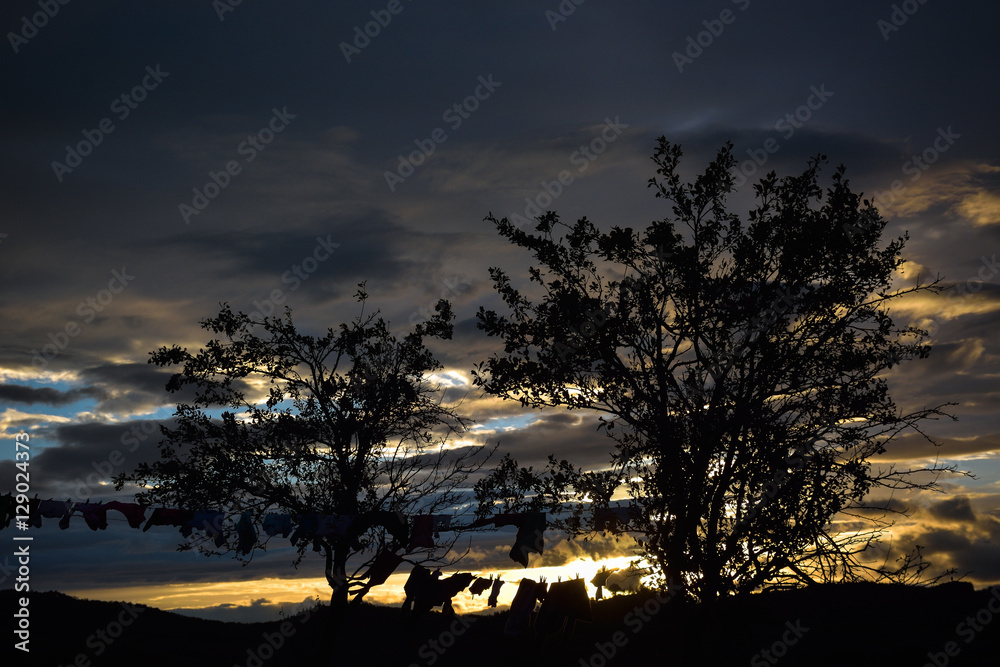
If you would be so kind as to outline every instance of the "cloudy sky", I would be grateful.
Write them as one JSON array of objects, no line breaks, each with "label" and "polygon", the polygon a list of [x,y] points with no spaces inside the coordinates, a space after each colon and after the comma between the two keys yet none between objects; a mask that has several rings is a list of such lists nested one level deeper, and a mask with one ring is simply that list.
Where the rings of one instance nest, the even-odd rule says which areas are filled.
[{"label": "cloudy sky", "polygon": [[[923,545],[934,562],[968,572],[978,585],[1000,581],[1000,495],[997,322],[1000,311],[1000,126],[996,123],[997,6],[987,3],[758,2],[505,2],[239,3],[201,1],[57,3],[47,17],[37,2],[5,2],[0,14],[4,34],[0,224],[0,431],[0,492],[14,487],[14,434],[31,434],[31,490],[41,498],[112,500],[110,476],[155,456],[155,423],[170,418],[176,398],[163,391],[168,375],[145,362],[160,345],[205,343],[197,320],[216,314],[222,300],[246,312],[290,305],[302,328],[316,330],[354,318],[356,284],[366,280],[371,303],[401,332],[444,295],[457,310],[456,336],[436,351],[453,381],[462,384],[494,345],[474,327],[476,309],[499,305],[486,269],[500,265],[524,280],[525,256],[498,236],[484,216],[528,216],[550,207],[570,221],[585,215],[597,224],[639,227],[670,213],[646,188],[656,136],[683,144],[687,174],[697,173],[729,139],[747,183],[732,205],[746,212],[753,179],[770,170],[795,175],[818,152],[847,167],[853,187],[876,199],[894,236],[908,229],[911,276],[943,276],[948,290],[937,298],[912,301],[896,313],[933,329],[932,358],[903,368],[891,380],[902,408],[955,401],[959,421],[932,423],[940,451],[904,439],[888,456],[907,465],[935,459],[975,472],[977,479],[941,478],[946,494],[902,498],[915,510],[895,534],[895,546]],[[134,531],[123,520],[95,533],[78,519],[64,532],[51,519],[34,535],[31,588],[190,609],[218,618],[256,618],[316,594],[329,597],[318,558],[290,570],[291,549],[273,549],[250,565],[175,551],[179,537],[170,529]],[[536,465],[551,451],[593,468],[604,463],[611,448],[588,416],[555,412],[511,420],[517,408],[471,399],[464,407],[485,426],[475,436]],[[519,579],[505,555],[512,531],[476,541],[468,568]],[[558,546],[540,562],[585,573],[593,556],[623,555],[620,544]],[[2,586],[11,587],[12,547],[0,552]],[[561,171],[572,179],[555,193]]]}]

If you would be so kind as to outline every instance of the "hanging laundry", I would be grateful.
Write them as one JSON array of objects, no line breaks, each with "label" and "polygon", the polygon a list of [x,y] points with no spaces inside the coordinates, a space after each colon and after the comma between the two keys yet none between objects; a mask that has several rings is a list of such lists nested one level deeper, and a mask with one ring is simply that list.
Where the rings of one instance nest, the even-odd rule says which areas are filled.
[{"label": "hanging laundry", "polygon": [[413,517],[410,537],[408,546],[408,550],[412,550],[418,548],[434,548],[433,538],[434,524],[434,517],[431,515],[417,515]]},{"label": "hanging laundry", "polygon": [[531,614],[534,609],[536,601],[536,584],[534,580],[525,578],[521,580],[511,605],[508,619],[505,629],[505,634],[512,636],[518,636],[530,627]]},{"label": "hanging laundry", "polygon": [[321,515],[317,526],[316,533],[317,537],[328,537],[335,540],[346,539],[349,534],[349,528],[355,517],[349,515]]},{"label": "hanging laundry", "polygon": [[75,504],[71,500],[63,501],[50,500],[42,500],[39,505],[39,513],[42,517],[49,518],[59,518],[59,527],[64,530],[68,528],[70,517],[73,513]]},{"label": "hanging laundry", "polygon": [[378,554],[374,560],[367,573],[369,587],[383,584],[399,565],[403,561],[402,557],[390,551],[383,551]]},{"label": "hanging laundry", "polygon": [[74,511],[80,512],[89,527],[93,530],[105,530],[108,526],[105,505],[100,503],[75,503]]},{"label": "hanging laundry", "polygon": [[544,533],[547,523],[545,514],[537,512],[523,513],[515,543],[511,549],[509,555],[511,559],[519,563],[524,567],[528,567],[528,552],[542,553],[544,545]]},{"label": "hanging laundry", "polygon": [[611,574],[618,571],[618,568],[609,569],[605,566],[602,567],[589,582],[597,588],[595,599],[598,600],[603,600],[603,589],[607,584],[607,580]]},{"label": "hanging laundry", "polygon": [[291,537],[291,542],[294,546],[300,541],[310,541],[315,538],[319,525],[320,515],[311,513],[295,516],[296,528]]},{"label": "hanging laundry", "polygon": [[401,549],[408,543],[409,530],[403,513],[381,510],[364,513],[355,518],[349,530],[349,538],[358,545],[358,538],[372,527],[378,525],[383,526],[393,537],[396,543],[393,547]]},{"label": "hanging laundry", "polygon": [[265,533],[269,536],[273,536],[280,533],[283,538],[287,538],[292,531],[292,517],[287,514],[280,514],[270,513],[264,516],[263,527]]},{"label": "hanging laundry", "polygon": [[256,543],[258,535],[249,511],[245,511],[241,513],[240,519],[236,526],[238,538],[238,543],[237,547],[238,551],[244,555],[248,555]]},{"label": "hanging laundry", "polygon": [[188,521],[194,518],[195,513],[193,510],[164,508],[156,508],[142,529],[145,533],[152,526],[182,526]]},{"label": "hanging laundry", "polygon": [[641,577],[649,572],[644,568],[638,568],[631,566],[627,569],[618,571],[610,575],[607,579],[606,585],[609,591],[614,592],[636,592],[640,589]]},{"label": "hanging laundry", "polygon": [[62,529],[68,528],[69,522],[69,518],[73,511],[74,503],[70,500],[64,501],[50,500],[42,500],[39,504],[38,511],[41,516],[47,518],[60,518],[59,525]]},{"label": "hanging laundry", "polygon": [[214,537],[214,543],[216,547],[221,547],[226,541],[226,537],[222,525],[225,518],[225,513],[220,511],[212,510],[200,510],[194,512],[194,516],[188,521],[183,524],[181,528],[181,534],[185,537],[189,537],[192,533],[193,528],[202,530],[210,537]]},{"label": "hanging laundry", "polygon": [[[418,572],[415,578],[413,611],[419,617],[438,604],[437,597],[438,586],[440,579],[442,573],[438,570],[433,572],[427,571],[426,576]],[[415,574],[411,572],[411,578]]]},{"label": "hanging laundry", "polygon": [[28,524],[37,528],[41,528],[42,525],[41,516],[39,512],[39,506],[42,501],[36,497],[29,500],[29,509]]},{"label": "hanging laundry", "polygon": [[407,583],[411,588],[404,586],[408,599],[412,594],[414,605],[413,610],[418,616],[428,612],[434,607],[441,606],[444,614],[454,614],[451,600],[460,592],[469,587],[475,577],[470,573],[460,573],[441,579],[440,571],[425,574],[414,569]]},{"label": "hanging laundry", "polygon": [[140,505],[132,503],[124,503],[117,501],[112,501],[105,504],[105,510],[116,510],[125,516],[131,528],[139,528],[142,523],[145,519],[145,508]]},{"label": "hanging laundry", "polygon": [[571,634],[577,621],[592,622],[593,617],[583,578],[550,584],[546,598],[539,611],[536,623],[536,629],[540,638],[549,635],[562,633],[567,628]]},{"label": "hanging laundry", "polygon": [[498,595],[501,588],[504,582],[498,578],[492,584],[491,594],[488,599],[488,606],[491,607],[496,608],[498,604]]},{"label": "hanging laundry", "polygon": [[479,577],[472,584],[469,589],[469,592],[474,596],[478,596],[491,586],[491,580],[487,578]]},{"label": "hanging laundry", "polygon": [[619,568],[614,568],[610,569],[603,567],[595,574],[590,583],[598,588],[606,586],[608,577],[613,573],[618,571]]},{"label": "hanging laundry", "polygon": [[446,615],[454,615],[455,613],[452,603],[452,599],[460,592],[466,589],[471,583],[475,576],[470,573],[458,573],[447,578],[438,580],[435,585],[435,606],[439,603],[442,607],[442,613]]},{"label": "hanging laundry", "polygon": [[9,527],[10,523],[15,517],[15,501],[11,492],[4,496],[0,496],[0,528],[5,528]]},{"label": "hanging laundry", "polygon": [[[408,614],[411,610],[413,604],[418,596],[423,596],[429,581],[432,577],[430,570],[418,564],[417,563],[411,571],[404,585],[405,599],[402,608],[403,614]],[[438,571],[437,576],[441,576]]]},{"label": "hanging laundry", "polygon": [[545,514],[540,512],[529,512],[525,513],[504,513],[478,519],[463,528],[468,529],[482,527],[492,524],[496,527],[511,526],[518,526],[517,536],[509,554],[510,558],[524,567],[528,566],[528,552],[542,553],[544,542],[544,532],[547,525]]},{"label": "hanging laundry", "polygon": [[49,499],[40,501],[38,509],[42,517],[47,518],[60,518],[72,511],[74,503],[71,501],[61,501]]}]

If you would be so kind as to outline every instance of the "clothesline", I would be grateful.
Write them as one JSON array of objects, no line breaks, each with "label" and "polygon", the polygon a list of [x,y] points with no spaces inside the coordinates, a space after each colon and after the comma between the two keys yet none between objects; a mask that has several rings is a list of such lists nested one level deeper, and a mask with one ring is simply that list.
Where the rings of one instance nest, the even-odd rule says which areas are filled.
[{"label": "clothesline", "polygon": [[[270,537],[280,534],[294,545],[311,541],[318,551],[321,538],[356,542],[358,537],[374,526],[383,526],[397,542],[411,551],[418,548],[433,548],[441,531],[460,531],[489,526],[515,526],[519,529],[509,556],[527,568],[529,552],[542,553],[547,522],[546,515],[540,512],[508,513],[477,519],[466,525],[456,525],[453,520],[461,515],[414,515],[409,522],[401,512],[373,511],[356,516],[307,513],[298,515],[270,513],[263,516],[261,529]],[[161,507],[153,509],[150,518],[146,518],[147,506],[117,501],[102,503],[63,501],[37,498],[29,499],[29,513],[25,520],[30,527],[41,528],[42,518],[59,519],[60,529],[68,529],[71,516],[78,512],[92,530],[105,530],[108,526],[108,511],[120,512],[132,528],[147,531],[153,526],[179,527],[182,535],[188,538],[196,529],[204,532],[220,548],[227,543],[226,513],[218,510],[196,510]],[[594,509],[594,530],[624,531],[624,527],[640,516],[634,504],[624,507]],[[249,511],[243,511],[235,525],[237,536],[236,550],[245,555],[251,551],[260,537]],[[13,494],[0,497],[0,529],[7,528],[16,515]]]}]

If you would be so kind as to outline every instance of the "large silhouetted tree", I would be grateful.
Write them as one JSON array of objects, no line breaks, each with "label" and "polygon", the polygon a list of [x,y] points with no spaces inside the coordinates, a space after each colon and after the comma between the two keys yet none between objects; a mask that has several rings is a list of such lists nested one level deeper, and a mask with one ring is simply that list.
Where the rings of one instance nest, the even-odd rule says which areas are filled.
[{"label": "large silhouetted tree", "polygon": [[[131,481],[144,490],[137,494],[138,502],[193,509],[212,508],[237,521],[245,511],[258,527],[266,513],[289,514],[298,519],[315,515],[367,518],[336,534],[319,536],[312,528],[292,535],[297,547],[296,566],[309,548],[324,553],[327,578],[333,590],[334,618],[341,618],[352,592],[358,601],[370,585],[366,574],[375,560],[407,555],[413,563],[445,558],[453,541],[439,542],[437,549],[410,547],[406,525],[401,531],[392,516],[439,513],[459,503],[464,478],[485,463],[482,447],[448,449],[447,437],[466,428],[467,422],[442,402],[428,375],[441,367],[424,344],[424,338],[450,339],[453,317],[448,302],[439,302],[435,315],[398,340],[378,313],[364,314],[365,292],[358,290],[361,312],[356,319],[315,337],[298,332],[290,315],[257,319],[224,305],[219,314],[201,323],[215,337],[195,353],[174,345],[151,353],[151,364],[181,367],[168,383],[168,391],[194,390],[194,400],[177,406],[173,428],[164,427],[159,460],[116,478],[118,488]],[[236,537],[219,546],[204,538],[197,545],[209,554],[235,551]],[[352,573],[347,568],[350,556],[365,554]],[[254,548],[267,548],[267,537],[262,531]]]},{"label": "large silhouetted tree", "polygon": [[[606,507],[613,491],[624,484],[639,507],[642,548],[664,579],[682,585],[702,600],[769,587],[865,576],[861,553],[893,518],[871,512],[865,501],[875,489],[932,488],[940,468],[904,470],[872,461],[896,435],[945,414],[943,404],[902,412],[891,399],[885,373],[899,362],[927,357],[926,331],[894,323],[887,306],[904,295],[937,290],[937,281],[895,287],[906,236],[881,243],[886,220],[850,189],[841,166],[825,193],[817,182],[823,157],[811,161],[803,175],[778,179],[773,172],[755,185],[756,203],[745,222],[727,209],[727,197],[734,189],[732,146],[726,146],[693,183],[683,183],[678,172],[681,150],[661,137],[653,158],[658,172],[648,183],[658,197],[670,202],[671,215],[640,230],[614,227],[604,232],[584,217],[570,228],[552,211],[539,217],[534,229],[520,229],[505,218],[488,217],[503,237],[534,254],[528,283],[519,289],[499,267],[489,270],[509,314],[479,309],[479,327],[504,342],[504,350],[478,366],[474,379],[487,393],[534,407],[558,406],[599,412],[598,425],[617,443],[610,469],[576,476],[553,460],[546,473],[519,468],[510,458],[477,487],[483,504],[555,506],[575,492],[577,514],[563,524],[576,533],[590,529],[578,510]],[[866,529],[838,529],[837,516],[865,522]]]}]

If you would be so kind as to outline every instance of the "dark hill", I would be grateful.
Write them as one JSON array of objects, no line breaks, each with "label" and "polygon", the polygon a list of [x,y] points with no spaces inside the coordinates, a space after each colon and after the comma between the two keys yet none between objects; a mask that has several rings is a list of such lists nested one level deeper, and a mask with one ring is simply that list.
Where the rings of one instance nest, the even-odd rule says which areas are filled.
[{"label": "dark hill", "polygon": [[594,623],[579,624],[570,638],[550,637],[539,647],[532,636],[505,637],[506,612],[449,619],[434,613],[414,627],[403,626],[398,609],[364,605],[335,636],[327,631],[325,609],[282,621],[248,624],[201,620],[138,605],[81,600],[55,592],[30,594],[31,657],[13,649],[11,612],[17,608],[13,591],[0,591],[0,599],[8,625],[4,664],[95,667],[125,666],[242,667],[332,665],[452,665],[492,667],[641,665],[716,666],[911,666],[994,666],[1000,664],[1000,592],[974,591],[969,584],[952,583],[932,588],[857,584],[831,585],[723,601],[713,605],[661,605],[648,594],[621,596],[594,604]]}]

